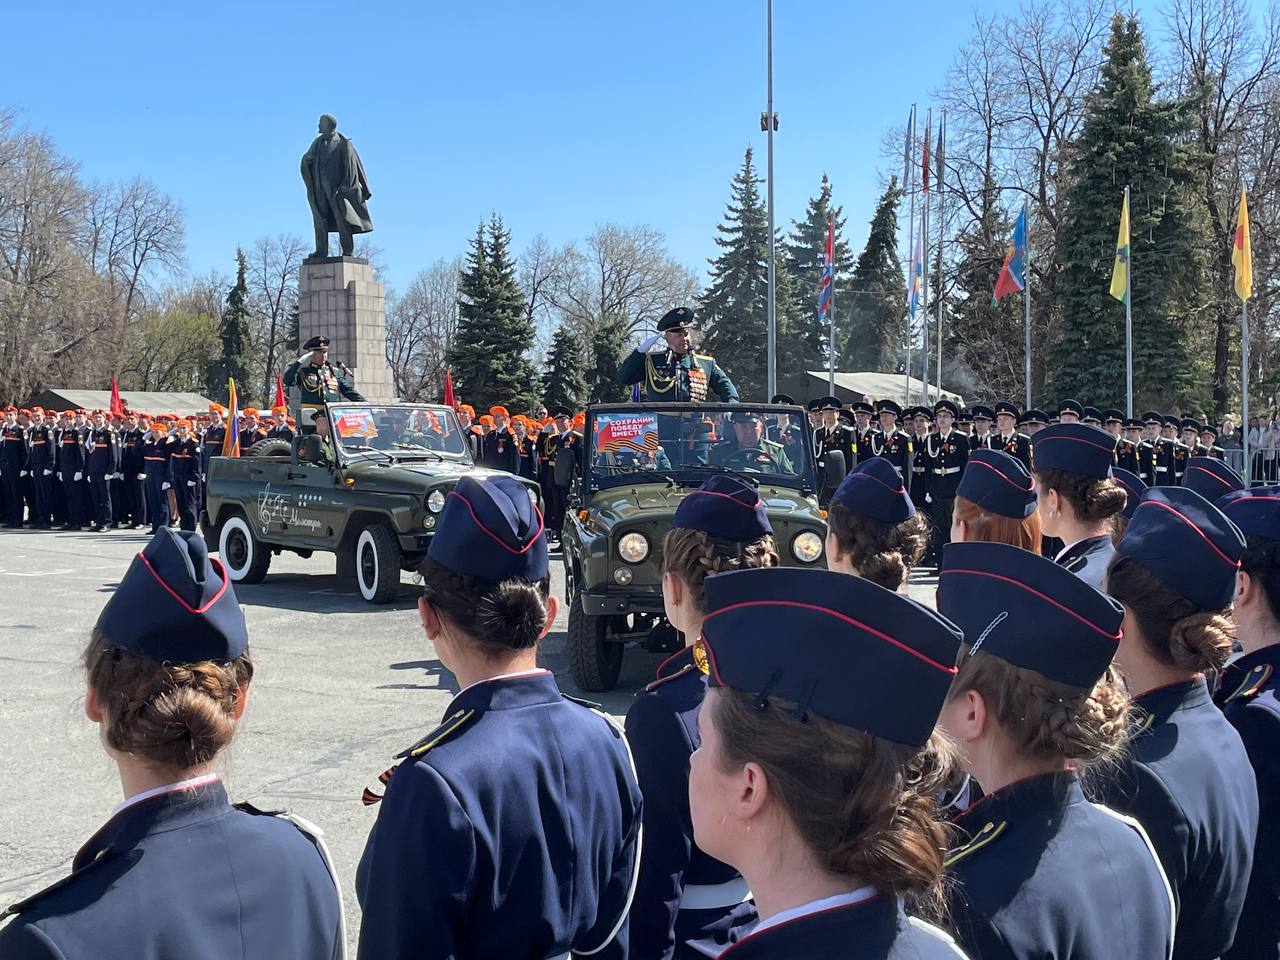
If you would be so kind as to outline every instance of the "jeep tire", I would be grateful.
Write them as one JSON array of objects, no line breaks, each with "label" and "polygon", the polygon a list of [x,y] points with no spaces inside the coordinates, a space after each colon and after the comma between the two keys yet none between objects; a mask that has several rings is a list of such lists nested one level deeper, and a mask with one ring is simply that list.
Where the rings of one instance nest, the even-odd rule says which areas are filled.
[{"label": "jeep tire", "polygon": [[356,584],[361,595],[366,601],[379,604],[388,603],[395,599],[400,584],[401,562],[401,551],[395,535],[383,523],[374,523],[362,529],[357,537],[354,548],[354,569]]},{"label": "jeep tire", "polygon": [[269,567],[272,555],[269,547],[254,537],[248,518],[237,511],[221,523],[218,539],[218,553],[231,581],[242,584],[256,584],[264,579]]},{"label": "jeep tire", "polygon": [[585,612],[581,595],[575,594],[569,610],[567,634],[567,645],[571,676],[580,689],[587,692],[598,692],[612,690],[618,680],[625,652],[625,644],[608,640],[609,617],[589,615]]}]

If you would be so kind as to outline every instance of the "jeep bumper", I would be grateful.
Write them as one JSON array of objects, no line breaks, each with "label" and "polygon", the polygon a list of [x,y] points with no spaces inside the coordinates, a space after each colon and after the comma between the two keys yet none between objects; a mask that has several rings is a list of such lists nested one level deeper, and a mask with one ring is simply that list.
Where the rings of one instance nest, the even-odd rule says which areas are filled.
[{"label": "jeep bumper", "polygon": [[664,614],[664,605],[661,593],[592,593],[584,591],[581,595],[584,613],[594,616],[606,616],[623,615],[633,613]]}]

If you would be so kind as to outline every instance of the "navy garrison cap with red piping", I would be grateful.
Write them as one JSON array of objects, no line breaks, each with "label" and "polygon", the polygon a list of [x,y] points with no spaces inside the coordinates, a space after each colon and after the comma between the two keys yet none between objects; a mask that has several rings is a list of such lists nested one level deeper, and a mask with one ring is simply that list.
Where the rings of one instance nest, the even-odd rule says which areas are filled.
[{"label": "navy garrison cap with red piping", "polygon": [[1182,486],[1196,491],[1212,503],[1231,492],[1244,489],[1245,484],[1242,477],[1222,461],[1211,457],[1196,456],[1189,459],[1186,465]]},{"label": "navy garrison cap with red piping", "polygon": [[890,461],[882,457],[870,457],[845,476],[832,496],[832,503],[837,503],[849,509],[885,523],[898,524],[913,516],[916,510],[904,486],[902,477]]},{"label": "navy garrison cap with red piping", "polygon": [[1104,675],[1116,652],[1124,608],[1062,565],[1011,545],[982,542],[953,542],[944,548],[937,594],[938,611],[962,629],[971,652],[984,651],[1021,668],[1033,670],[1049,679],[1080,688],[1090,688]]},{"label": "navy garrison cap with red piping", "polygon": [[530,499],[528,489],[512,475],[480,477],[463,476],[448,496],[428,552],[432,559],[456,573],[495,583],[517,578],[536,583],[545,578],[548,571],[547,549],[542,516]]},{"label": "navy garrison cap with red piping", "polygon": [[1122,513],[1126,519],[1131,519],[1134,511],[1149,487],[1142,479],[1135,474],[1122,468],[1113,467],[1113,478],[1125,489],[1127,496],[1127,501]]},{"label": "navy garrison cap with red piping", "polygon": [[1110,476],[1115,454],[1116,440],[1103,429],[1084,423],[1061,423],[1041,429],[1032,437],[1033,463],[1037,471],[1057,469],[1088,477],[1105,478]]},{"label": "navy garrison cap with red piping", "polygon": [[1154,487],[1149,489],[1134,512],[1124,535],[1115,546],[1116,555],[1132,559],[1172,589],[1206,611],[1223,610],[1231,601],[1245,541],[1240,531],[1225,514],[1195,491],[1182,487]]},{"label": "navy garrison cap with red piping", "polygon": [[1234,523],[1246,537],[1259,537],[1280,542],[1280,486],[1268,486],[1230,492],[1217,500],[1215,505]]},{"label": "navy garrison cap with red piping", "polygon": [[712,536],[745,543],[756,540],[773,532],[764,504],[753,486],[735,477],[718,475],[710,478],[683,499],[676,510],[671,523],[672,527],[700,530]]},{"label": "navy garrison cap with red piping", "polygon": [[234,660],[247,650],[248,640],[245,620],[221,561],[209,557],[207,546],[199,534],[161,528],[141,553],[137,554],[97,620],[96,631],[114,648],[151,660],[182,664]]},{"label": "navy garrison cap with red piping", "polygon": [[884,739],[913,747],[923,746],[932,732],[955,673],[954,663],[963,635],[952,623],[923,605],[862,578],[813,569],[766,568],[731,572],[706,579],[705,616],[700,644],[708,659],[708,684],[753,693],[762,706],[770,696],[795,703],[794,714],[802,719],[812,714]]},{"label": "navy garrison cap with red piping", "polygon": [[979,449],[971,453],[957,489],[957,495],[973,503],[986,512],[1021,520],[1031,515],[1036,510],[1037,494],[1031,476],[1019,460],[1002,451]]}]

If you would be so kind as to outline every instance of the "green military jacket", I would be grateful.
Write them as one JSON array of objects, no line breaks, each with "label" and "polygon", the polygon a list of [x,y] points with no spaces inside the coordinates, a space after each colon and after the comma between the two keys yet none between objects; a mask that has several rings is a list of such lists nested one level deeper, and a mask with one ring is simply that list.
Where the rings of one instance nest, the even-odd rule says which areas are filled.
[{"label": "green military jacket", "polygon": [[617,369],[616,381],[626,384],[641,383],[641,399],[647,402],[704,402],[711,391],[723,402],[739,402],[739,395],[736,387],[711,356],[693,353],[678,355],[670,350],[654,354],[634,350]]},{"label": "green military jacket", "polygon": [[744,448],[731,441],[718,444],[712,448],[709,460],[712,465],[725,465],[731,460],[735,459],[738,466],[750,467],[757,465],[749,454],[755,452],[758,456],[758,466],[772,473],[775,464],[779,473],[792,474],[796,472],[783,444],[762,438],[754,447]]},{"label": "green military jacket", "polygon": [[362,403],[366,399],[339,373],[327,362],[318,367],[309,362],[305,364],[300,359],[294,361],[283,374],[283,382],[286,387],[298,386],[300,393],[300,404],[304,407],[320,407],[326,402],[335,402],[345,399]]}]

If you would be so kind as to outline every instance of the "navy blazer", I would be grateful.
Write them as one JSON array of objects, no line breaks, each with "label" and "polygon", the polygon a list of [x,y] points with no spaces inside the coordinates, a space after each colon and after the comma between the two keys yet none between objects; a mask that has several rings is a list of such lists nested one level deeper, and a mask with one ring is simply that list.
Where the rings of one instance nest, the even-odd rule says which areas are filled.
[{"label": "navy blazer", "polygon": [[852,905],[836,907],[801,916],[748,935],[720,954],[720,960],[965,960],[965,955],[949,936],[937,928],[906,915],[900,899],[885,894]]},{"label": "navy blazer", "polygon": [[1102,535],[1083,539],[1069,547],[1054,562],[1064,566],[1096,589],[1103,591],[1105,578],[1110,561],[1115,552],[1111,535]]},{"label": "navy blazer", "polygon": [[1280,956],[1280,698],[1277,694],[1280,678],[1280,645],[1272,645],[1237,658],[1223,672],[1218,695],[1224,714],[1240,736],[1256,776],[1260,817],[1251,875],[1233,946],[1224,955],[1224,960],[1278,960]]},{"label": "navy blazer", "polygon": [[696,723],[706,689],[705,678],[694,664],[692,649],[687,647],[666,660],[658,669],[658,679],[640,692],[628,712],[625,724],[643,797],[645,839],[636,894],[631,907],[630,945],[633,956],[656,960],[702,960],[719,952],[757,919],[752,901],[708,909],[680,908],[686,884],[708,887],[744,882],[736,869],[702,852],[694,842],[688,792],[691,753],[701,744]]},{"label": "navy blazer", "polygon": [[967,843],[949,853],[946,864],[955,882],[947,887],[949,915],[961,945],[974,956],[989,960],[1055,957],[1077,960],[1168,960],[1173,939],[1174,909],[1172,894],[1151,844],[1136,822],[1087,801],[1075,773],[1063,772],[1029,777],[992,792],[954,818]]},{"label": "navy blazer", "polygon": [[10,909],[18,916],[0,931],[0,956],[8,960],[305,960],[342,957],[344,948],[340,899],[323,848],[297,825],[247,807],[232,807],[219,781],[204,786],[160,795],[130,805],[113,816],[76,854],[71,875]]},{"label": "navy blazer", "polygon": [[1178,960],[1200,960],[1220,957],[1233,941],[1250,874],[1258,822],[1258,800],[1255,778],[1240,737],[1212,703],[1204,677],[1151,690],[1134,700],[1140,718],[1128,754],[1116,775],[1100,784],[1101,797],[1110,807],[1135,817],[1146,830],[1159,856],[1178,903],[1174,956]]},{"label": "navy blazer", "polygon": [[357,893],[364,913],[358,954],[364,958],[553,956],[609,950],[626,957],[628,910],[638,867],[642,801],[624,736],[609,718],[563,696],[549,670],[535,674],[480,682],[461,691],[447,708],[443,725],[402,754],[403,762],[394,767],[357,871]]}]

